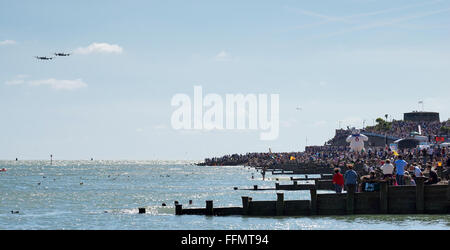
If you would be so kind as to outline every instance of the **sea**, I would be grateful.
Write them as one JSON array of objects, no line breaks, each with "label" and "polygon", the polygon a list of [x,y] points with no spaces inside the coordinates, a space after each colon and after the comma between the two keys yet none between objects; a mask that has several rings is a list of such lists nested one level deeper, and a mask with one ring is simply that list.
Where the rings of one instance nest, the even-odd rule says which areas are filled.
[{"label": "sea", "polygon": [[[176,216],[174,202],[178,201],[184,208],[195,207],[205,207],[205,200],[213,200],[215,207],[242,206],[241,196],[249,196],[256,200],[276,200],[276,190],[254,192],[241,189],[255,186],[273,188],[276,181],[289,183],[289,176],[283,176],[267,174],[265,179],[254,169],[243,166],[196,166],[193,161],[103,161],[53,161],[51,165],[49,161],[0,161],[0,169],[5,168],[5,172],[0,172],[0,230],[368,230],[450,230],[450,215],[366,215],[344,216],[255,217],[237,216],[206,216],[188,215]],[[284,191],[286,200],[310,199],[309,191]],[[139,214],[139,208],[146,208],[146,214]],[[318,191],[323,194],[328,191]]]}]

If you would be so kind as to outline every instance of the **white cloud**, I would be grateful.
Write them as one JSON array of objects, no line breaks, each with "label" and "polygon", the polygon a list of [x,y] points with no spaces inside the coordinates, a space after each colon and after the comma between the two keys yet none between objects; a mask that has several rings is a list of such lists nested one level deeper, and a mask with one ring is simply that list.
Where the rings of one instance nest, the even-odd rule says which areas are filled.
[{"label": "white cloud", "polygon": [[12,86],[13,85],[17,85],[40,86],[49,86],[54,89],[59,90],[73,90],[81,88],[87,87],[88,85],[80,79],[72,80],[58,80],[53,78],[42,80],[25,80],[30,76],[26,75],[22,74],[23,75],[18,75],[16,76],[11,80],[4,82],[6,83],[3,84]]},{"label": "white cloud", "polygon": [[401,17],[387,20],[375,21],[368,23],[356,26],[346,29],[339,30],[322,36],[319,38],[326,38],[347,33],[358,31],[368,30],[376,28],[391,26],[397,24],[409,21],[416,19],[422,18],[439,14],[443,13],[450,12],[450,8],[445,8],[447,9],[441,9],[422,13],[414,15],[406,16]]},{"label": "white cloud", "polygon": [[218,61],[231,61],[232,58],[230,54],[229,55],[226,51],[222,51],[220,52],[215,56],[215,60]]},{"label": "white cloud", "polygon": [[28,77],[28,75],[22,74],[18,75],[16,75],[13,80],[6,81],[5,84],[6,85],[20,85],[25,83],[25,80],[24,79]]},{"label": "white cloud", "polygon": [[153,128],[158,130],[167,129],[167,126],[164,124],[158,124],[153,127]]},{"label": "white cloud", "polygon": [[295,121],[291,120],[287,121],[288,120],[281,120],[280,122],[280,126],[284,128],[290,128],[294,126]]},{"label": "white cloud", "polygon": [[25,81],[21,79],[15,79],[17,80],[13,80],[7,81],[6,80],[5,85],[19,85],[25,83]]},{"label": "white cloud", "polygon": [[17,43],[13,40],[3,40],[5,41],[0,41],[0,46],[7,45],[13,45]]},{"label": "white cloud", "polygon": [[87,87],[87,84],[80,79],[72,80],[59,80],[51,78],[46,80],[28,81],[29,85],[34,86],[49,86],[54,89],[59,90],[73,90],[81,88]]},{"label": "white cloud", "polygon": [[101,53],[105,54],[109,53],[120,54],[123,52],[123,48],[118,45],[116,45],[105,43],[93,43],[87,47],[81,47],[73,51],[77,54],[81,54],[85,55],[95,53]]}]

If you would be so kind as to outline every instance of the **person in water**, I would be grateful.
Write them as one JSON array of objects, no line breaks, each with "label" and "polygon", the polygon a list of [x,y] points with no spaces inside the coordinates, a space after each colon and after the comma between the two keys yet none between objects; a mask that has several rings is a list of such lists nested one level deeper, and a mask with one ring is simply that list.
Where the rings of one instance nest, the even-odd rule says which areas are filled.
[{"label": "person in water", "polygon": [[265,175],[267,167],[263,167],[261,174],[262,174],[263,180],[265,180]]}]

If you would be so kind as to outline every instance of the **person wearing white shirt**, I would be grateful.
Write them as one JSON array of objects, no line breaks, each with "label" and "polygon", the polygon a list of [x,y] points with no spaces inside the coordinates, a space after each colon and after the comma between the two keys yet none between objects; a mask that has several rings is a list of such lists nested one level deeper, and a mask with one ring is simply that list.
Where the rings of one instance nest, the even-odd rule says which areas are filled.
[{"label": "person wearing white shirt", "polygon": [[382,166],[381,167],[381,171],[382,169],[383,173],[385,176],[388,175],[392,176],[394,170],[394,166],[392,165],[390,160],[386,160],[385,164]]},{"label": "person wearing white shirt", "polygon": [[386,160],[385,164],[379,168],[382,170],[384,177],[385,180],[388,180],[390,185],[392,184],[392,178],[394,170],[394,167],[390,160]]},{"label": "person wearing white shirt", "polygon": [[413,163],[415,164],[411,165],[410,170],[414,172],[414,176],[417,177],[422,177],[423,175],[422,171],[421,170],[417,165],[418,164]]}]

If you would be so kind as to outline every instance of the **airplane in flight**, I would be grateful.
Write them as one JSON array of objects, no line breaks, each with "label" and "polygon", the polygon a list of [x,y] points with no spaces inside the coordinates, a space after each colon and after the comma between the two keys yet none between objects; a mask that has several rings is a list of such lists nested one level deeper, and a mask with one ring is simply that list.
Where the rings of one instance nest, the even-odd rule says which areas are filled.
[{"label": "airplane in flight", "polygon": [[54,53],[55,56],[69,56],[72,54],[68,53]]},{"label": "airplane in flight", "polygon": [[43,60],[51,60],[54,58],[52,57],[43,57],[35,56],[36,59]]}]

